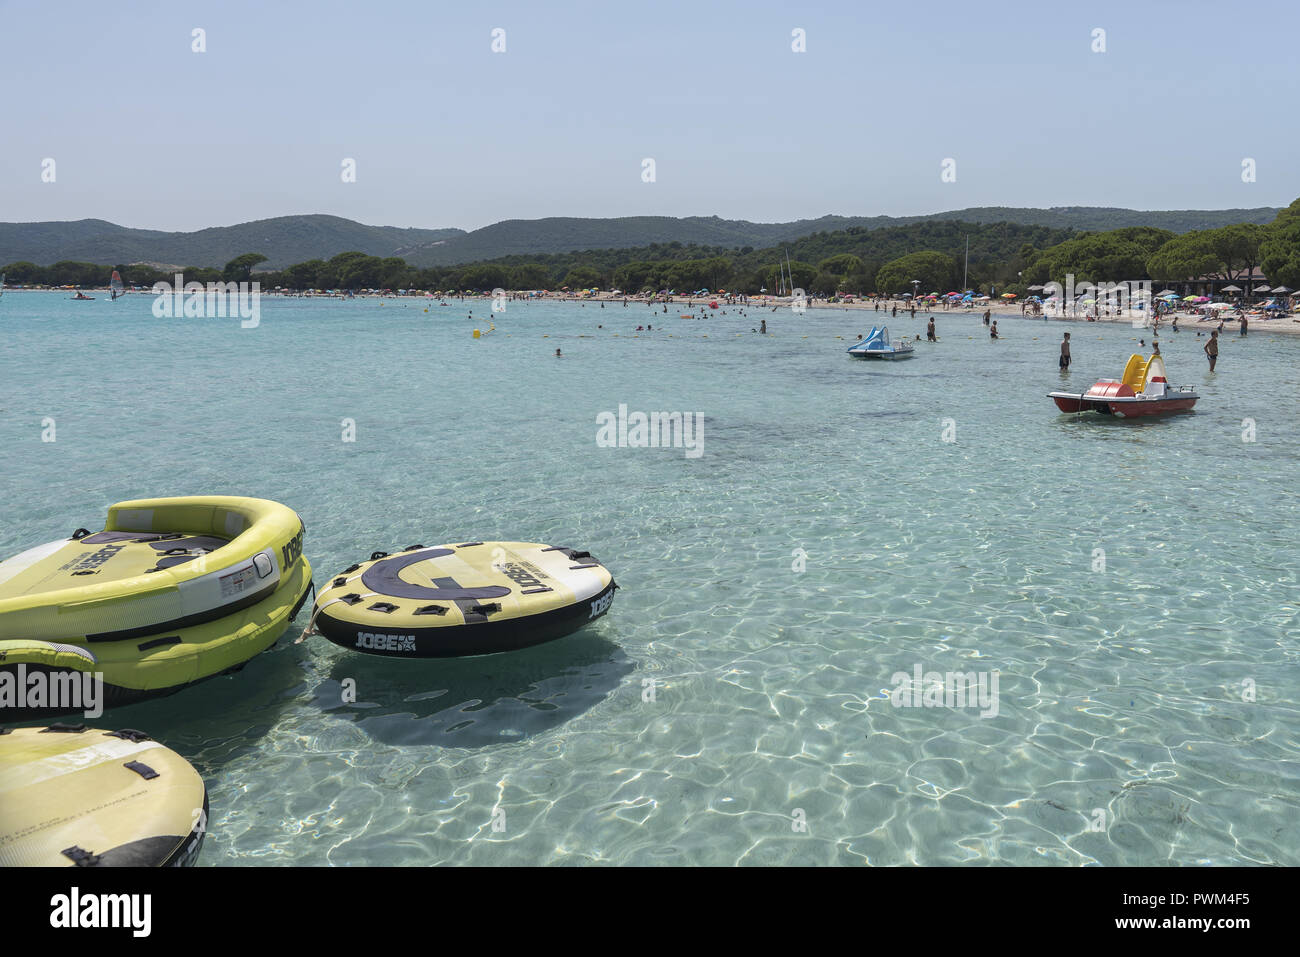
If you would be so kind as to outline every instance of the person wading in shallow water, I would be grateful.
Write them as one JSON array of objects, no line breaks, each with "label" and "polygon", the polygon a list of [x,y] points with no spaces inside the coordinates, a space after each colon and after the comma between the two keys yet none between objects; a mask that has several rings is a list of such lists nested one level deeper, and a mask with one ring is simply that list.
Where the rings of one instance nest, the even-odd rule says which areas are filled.
[{"label": "person wading in shallow water", "polygon": [[1064,335],[1060,350],[1059,368],[1063,371],[1068,371],[1071,360],[1070,347],[1070,335],[1067,331]]},{"label": "person wading in shallow water", "polygon": [[1210,371],[1214,373],[1219,351],[1218,334],[1218,330],[1212,330],[1210,339],[1205,343],[1204,350],[1208,358]]},{"label": "person wading in shallow water", "polygon": [[927,341],[937,341],[936,334],[936,330],[934,318],[930,316],[927,326]]}]

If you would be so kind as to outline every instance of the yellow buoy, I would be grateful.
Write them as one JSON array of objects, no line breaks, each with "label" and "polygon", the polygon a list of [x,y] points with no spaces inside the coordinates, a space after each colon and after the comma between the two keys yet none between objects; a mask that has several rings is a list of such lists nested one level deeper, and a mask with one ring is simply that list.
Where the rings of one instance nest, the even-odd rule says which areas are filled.
[{"label": "yellow buoy", "polygon": [[472,335],[473,339],[480,339],[480,329],[474,329]]}]

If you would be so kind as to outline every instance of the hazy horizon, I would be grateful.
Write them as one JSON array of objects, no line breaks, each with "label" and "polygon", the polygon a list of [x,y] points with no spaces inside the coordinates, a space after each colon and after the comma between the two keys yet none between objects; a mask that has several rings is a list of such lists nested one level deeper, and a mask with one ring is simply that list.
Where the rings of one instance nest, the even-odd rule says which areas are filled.
[{"label": "hazy horizon", "polygon": [[[1293,67],[1284,47],[1300,12],[1279,0],[1250,8],[1268,30],[1223,28],[1221,6],[1203,2],[1092,3],[1080,8],[1044,8],[1014,0],[992,12],[954,3],[876,11],[837,1],[813,10],[766,1],[704,5],[667,1],[650,10],[610,8],[568,0],[546,7],[503,2],[485,9],[433,8],[409,0],[281,5],[145,2],[125,12],[77,0],[57,12],[27,0],[3,7],[0,66],[22,98],[0,128],[0,218],[11,223],[100,219],[133,228],[186,232],[283,216],[325,214],[374,225],[471,230],[509,219],[710,216],[767,223],[841,215],[918,216],[978,206],[1030,207],[1091,206],[1159,210],[1283,207],[1300,195],[1300,131],[1283,114]],[[341,179],[345,159],[356,160],[356,182]],[[46,159],[55,160],[55,182],[41,181]],[[491,50],[497,28],[504,30],[505,53]],[[205,52],[193,52],[195,28],[204,30]],[[646,158],[655,160],[654,182],[642,179]],[[1254,181],[1242,180],[1245,161],[1253,162]],[[807,52],[792,51],[800,29]],[[940,177],[950,159],[956,179]]]}]

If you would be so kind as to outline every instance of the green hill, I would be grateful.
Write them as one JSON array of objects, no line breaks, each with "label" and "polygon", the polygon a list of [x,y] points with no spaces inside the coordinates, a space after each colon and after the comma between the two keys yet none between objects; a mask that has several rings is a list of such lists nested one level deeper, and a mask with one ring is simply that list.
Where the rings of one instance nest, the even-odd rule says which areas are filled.
[{"label": "green hill", "polygon": [[220,267],[238,255],[252,250],[269,256],[265,268],[278,268],[312,258],[326,258],[351,249],[382,257],[401,256],[463,234],[460,229],[406,229],[363,225],[337,216],[309,215],[273,218],[226,227],[215,227],[187,233],[125,228],[102,220],[31,223],[0,223],[0,264],[24,260],[44,265],[66,260],[113,264],[139,262]]},{"label": "green hill", "polygon": [[404,256],[410,264],[423,267],[463,264],[515,256],[640,247],[674,242],[720,248],[760,247],[790,241],[819,232],[843,231],[852,228],[873,230],[930,221],[958,221],[970,223],[1009,223],[1079,231],[1106,230],[1130,226],[1149,226],[1182,232],[1243,222],[1270,223],[1279,211],[1275,208],[1212,210],[1146,211],[1099,207],[1061,207],[1049,209],[981,207],[920,216],[900,217],[851,217],[831,215],[785,223],[757,223],[708,217],[630,217],[607,219],[556,218],[505,221],[455,237],[436,246],[418,249]]},{"label": "green hill", "polygon": [[45,265],[68,260],[103,264],[146,263],[219,267],[241,253],[258,252],[269,257],[262,269],[275,269],[313,259],[326,259],[349,250],[379,257],[399,257],[416,267],[447,266],[519,256],[535,257],[580,251],[643,248],[674,243],[729,250],[765,247],[831,232],[885,229],[930,222],[1007,223],[1058,230],[1089,231],[1144,225],[1179,232],[1245,222],[1270,223],[1279,210],[1272,208],[1216,210],[1145,211],[1098,207],[1061,207],[1049,209],[982,207],[920,216],[900,217],[864,217],[826,216],[783,223],[762,223],[707,217],[550,218],[534,220],[507,220],[470,232],[457,229],[407,229],[365,225],[334,216],[318,215],[282,217],[185,233],[125,228],[100,220],[34,223],[0,223],[0,264],[24,261]]}]

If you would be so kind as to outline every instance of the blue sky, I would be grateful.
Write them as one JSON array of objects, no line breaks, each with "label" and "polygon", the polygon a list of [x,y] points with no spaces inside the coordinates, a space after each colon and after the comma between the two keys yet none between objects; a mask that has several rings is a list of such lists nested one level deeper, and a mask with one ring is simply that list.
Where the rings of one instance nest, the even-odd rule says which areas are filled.
[{"label": "blue sky", "polygon": [[[604,3],[228,2],[0,2],[0,78],[8,95],[0,127],[0,221],[102,218],[128,226],[188,230],[286,214],[328,213],[382,225],[474,228],[504,219],[551,216],[700,215],[779,222],[825,214],[908,215],[972,206],[1104,205],[1154,209],[1285,205],[1300,195],[1300,120],[1293,109],[1300,86],[1300,4],[1175,2],[955,3],[608,2]],[[357,182],[341,182],[342,159],[356,159]],[[207,52],[191,52],[191,30],[205,29]],[[506,53],[491,52],[492,29],[505,29]],[[56,160],[56,182],[41,183],[41,162]],[[941,182],[941,162],[956,160],[956,182]],[[795,28],[806,31],[807,53],[790,50]],[[655,159],[656,182],[642,182],[642,159]],[[1092,52],[1094,28],[1106,30],[1106,53]],[[1244,158],[1256,160],[1256,182],[1241,181]]]}]

